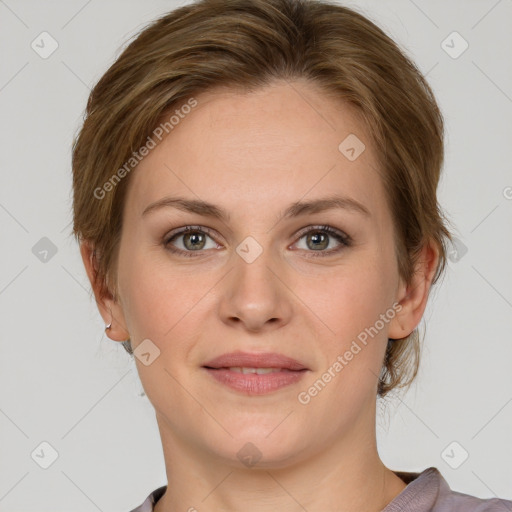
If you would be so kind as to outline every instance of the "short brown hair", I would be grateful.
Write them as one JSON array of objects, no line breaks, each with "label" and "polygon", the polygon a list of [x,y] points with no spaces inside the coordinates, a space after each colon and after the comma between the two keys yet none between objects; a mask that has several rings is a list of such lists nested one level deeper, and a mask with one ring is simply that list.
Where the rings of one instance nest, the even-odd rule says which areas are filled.
[{"label": "short brown hair", "polygon": [[[451,236],[436,196],[443,160],[443,119],[431,89],[415,65],[383,31],[363,15],[352,9],[321,0],[200,0],[172,11],[148,25],[125,49],[91,91],[82,128],[74,141],[72,154],[74,234],[79,241],[88,240],[94,248],[97,279],[113,297],[117,297],[117,263],[124,200],[130,179],[129,175],[108,187],[109,193],[97,200],[97,193],[146,141],[164,115],[193,96],[216,86],[228,86],[249,91],[266,85],[275,80],[305,79],[320,86],[324,92],[349,103],[361,114],[376,150],[395,228],[395,246],[400,277],[409,285],[420,250],[428,243],[437,245],[440,260],[432,283],[437,281],[446,266],[446,245]],[[389,341],[378,387],[379,397],[396,387],[407,387],[417,374],[419,361],[419,336],[416,328],[407,338]],[[123,345],[132,354],[129,340]]]}]

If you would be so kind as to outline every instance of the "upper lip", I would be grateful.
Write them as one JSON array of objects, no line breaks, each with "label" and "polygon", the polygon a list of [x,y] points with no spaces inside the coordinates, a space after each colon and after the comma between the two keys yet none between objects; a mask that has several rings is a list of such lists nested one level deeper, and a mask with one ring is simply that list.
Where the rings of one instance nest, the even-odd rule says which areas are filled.
[{"label": "upper lip", "polygon": [[245,367],[248,368],[279,368],[293,370],[307,370],[308,368],[298,361],[289,357],[276,353],[250,353],[239,351],[227,353],[217,357],[207,362],[203,367],[216,368]]}]

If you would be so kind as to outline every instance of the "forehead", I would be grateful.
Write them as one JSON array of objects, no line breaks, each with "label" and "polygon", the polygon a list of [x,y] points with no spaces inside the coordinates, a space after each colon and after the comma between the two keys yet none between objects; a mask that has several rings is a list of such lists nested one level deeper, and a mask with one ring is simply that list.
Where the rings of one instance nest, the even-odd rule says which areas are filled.
[{"label": "forehead", "polygon": [[[303,198],[310,199],[337,192],[354,197],[378,215],[378,209],[383,207],[383,191],[376,156],[359,114],[352,106],[325,94],[317,86],[305,81],[277,83],[249,92],[225,88],[216,88],[194,96],[197,104],[188,114],[182,115],[168,136],[140,162],[132,174],[125,207],[130,204],[129,211],[141,213],[148,204],[166,195],[179,195],[225,205],[228,210],[233,209],[262,214],[261,207],[280,206]],[[352,146],[357,153],[364,149],[357,158],[353,159]]]}]

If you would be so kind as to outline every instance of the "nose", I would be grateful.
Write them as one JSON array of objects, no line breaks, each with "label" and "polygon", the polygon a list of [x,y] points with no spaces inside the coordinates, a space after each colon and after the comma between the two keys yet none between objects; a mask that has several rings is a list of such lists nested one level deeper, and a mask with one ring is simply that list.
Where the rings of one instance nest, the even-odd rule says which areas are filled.
[{"label": "nose", "polygon": [[292,294],[286,284],[286,272],[278,257],[274,257],[270,249],[261,247],[259,255],[253,260],[254,254],[247,258],[243,250],[249,248],[249,252],[254,250],[253,246],[241,244],[237,253],[233,255],[233,268],[222,282],[221,298],[219,306],[219,313],[222,321],[232,327],[252,332],[261,332],[281,327],[290,321],[293,307],[291,298]]}]

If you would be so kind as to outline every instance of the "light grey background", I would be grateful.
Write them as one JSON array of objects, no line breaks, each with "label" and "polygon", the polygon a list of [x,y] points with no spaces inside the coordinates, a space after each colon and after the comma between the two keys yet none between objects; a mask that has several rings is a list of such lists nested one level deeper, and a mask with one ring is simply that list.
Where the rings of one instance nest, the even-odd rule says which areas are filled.
[{"label": "light grey background", "polygon": [[[70,153],[72,138],[79,127],[90,88],[111,64],[127,40],[151,20],[186,1],[70,1],[0,0],[0,73],[1,151],[0,224],[1,228],[0,275],[1,346],[0,373],[0,511],[127,511],[141,503],[148,493],[166,482],[163,458],[153,409],[143,392],[134,365],[120,345],[106,338],[75,241],[69,235],[71,224],[71,186]],[[512,0],[450,1],[375,0],[343,3],[361,8],[412,56],[434,89],[446,120],[446,161],[439,200],[458,229],[455,235],[468,250],[452,256],[445,280],[435,290],[420,328],[426,330],[421,371],[415,384],[407,394],[381,403],[378,431],[380,453],[385,463],[394,470],[420,471],[431,465],[438,467],[453,489],[483,497],[499,496],[512,499],[512,257],[512,56]],[[441,43],[456,30],[470,45],[457,59],[447,54]],[[30,46],[46,30],[58,43],[58,49],[44,60]],[[42,469],[34,450],[48,458],[51,450],[40,443],[48,442],[59,455],[49,469]],[[41,262],[38,243],[45,236],[58,250]],[[450,37],[446,44],[459,51],[461,41]],[[461,461],[465,449],[470,457],[456,469],[449,467]]]}]

